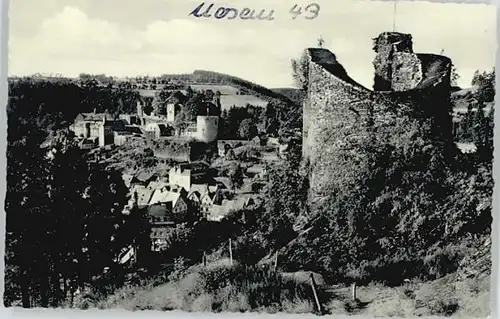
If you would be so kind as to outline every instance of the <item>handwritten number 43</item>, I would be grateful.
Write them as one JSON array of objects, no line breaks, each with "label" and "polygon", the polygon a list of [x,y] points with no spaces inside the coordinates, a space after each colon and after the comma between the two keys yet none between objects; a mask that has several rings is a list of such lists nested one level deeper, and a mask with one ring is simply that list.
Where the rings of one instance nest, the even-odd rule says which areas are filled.
[{"label": "handwritten number 43", "polygon": [[[314,19],[319,16],[320,7],[317,3],[313,3],[308,5],[304,8],[305,13],[310,15],[305,16],[306,19]],[[289,12],[292,16],[292,19],[296,19],[298,16],[302,14],[302,7],[301,7],[296,4],[291,8]]]}]

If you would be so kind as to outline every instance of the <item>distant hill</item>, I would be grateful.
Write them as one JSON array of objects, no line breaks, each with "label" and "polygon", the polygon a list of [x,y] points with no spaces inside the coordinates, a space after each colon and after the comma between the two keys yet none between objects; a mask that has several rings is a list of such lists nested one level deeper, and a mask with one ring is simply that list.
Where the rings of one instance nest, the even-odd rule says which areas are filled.
[{"label": "distant hill", "polygon": [[226,74],[211,71],[199,70],[195,70],[188,80],[188,82],[195,83],[195,85],[204,84],[222,85],[231,86],[239,89],[239,94],[248,96],[252,95],[271,104],[277,113],[281,123],[280,127],[286,131],[292,132],[299,131],[302,126],[302,112],[301,103],[298,98],[292,99],[286,95],[249,81],[233,76]]},{"label": "distant hill", "polygon": [[227,85],[235,87],[241,90],[244,95],[254,95],[269,102],[282,102],[298,106],[294,101],[279,92],[276,92],[265,87],[249,81],[233,76],[227,74],[203,70],[195,70],[192,75],[193,82],[198,83],[209,83]]}]

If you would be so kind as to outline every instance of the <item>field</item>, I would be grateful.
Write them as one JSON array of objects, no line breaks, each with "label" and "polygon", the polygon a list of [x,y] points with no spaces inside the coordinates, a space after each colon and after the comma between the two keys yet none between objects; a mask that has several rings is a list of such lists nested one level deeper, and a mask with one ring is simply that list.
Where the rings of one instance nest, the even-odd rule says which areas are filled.
[{"label": "field", "polygon": [[239,107],[244,107],[248,104],[260,107],[264,107],[269,103],[252,95],[222,95],[221,98],[221,105],[223,110],[225,110],[229,109],[234,106]]},{"label": "field", "polygon": [[215,92],[218,91],[223,95],[236,95],[236,93],[240,90],[237,88],[232,86],[226,85],[205,84],[192,84],[191,87],[194,91],[209,90],[211,90]]}]

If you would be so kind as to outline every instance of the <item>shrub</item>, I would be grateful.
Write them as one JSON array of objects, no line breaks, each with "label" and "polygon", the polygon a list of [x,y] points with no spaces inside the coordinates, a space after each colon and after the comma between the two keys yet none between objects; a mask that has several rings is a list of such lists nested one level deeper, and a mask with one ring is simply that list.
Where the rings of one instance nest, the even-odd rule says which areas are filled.
[{"label": "shrub", "polygon": [[[310,312],[314,310],[313,296],[311,286],[306,282],[300,282],[291,278],[284,278],[277,273],[273,273],[268,267],[252,266],[247,266],[240,264],[229,265],[228,263],[221,262],[209,264],[205,267],[193,266],[184,277],[178,281],[176,286],[181,297],[185,303],[182,308],[193,311],[230,311],[243,312],[260,310],[264,309],[268,312],[278,311],[297,312]],[[326,301],[325,292],[319,288],[320,299]]]}]

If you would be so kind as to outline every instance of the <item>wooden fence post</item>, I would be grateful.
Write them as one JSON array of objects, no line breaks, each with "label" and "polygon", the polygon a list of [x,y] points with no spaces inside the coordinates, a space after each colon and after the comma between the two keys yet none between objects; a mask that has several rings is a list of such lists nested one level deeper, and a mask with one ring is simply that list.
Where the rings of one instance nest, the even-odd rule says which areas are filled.
[{"label": "wooden fence post", "polygon": [[230,237],[229,242],[229,253],[230,261],[230,265],[233,265],[232,247],[232,242]]},{"label": "wooden fence post", "polygon": [[311,285],[314,297],[318,312],[321,314],[322,314],[322,310],[318,295],[317,294],[317,286],[315,281],[314,278],[313,274],[311,272],[310,277],[311,281]]},{"label": "wooden fence post", "polygon": [[355,302],[356,298],[357,300],[356,295],[356,283],[355,281],[352,285],[352,298]]},{"label": "wooden fence post", "polygon": [[278,252],[277,250],[275,254],[274,267],[274,272],[278,271],[277,270],[278,258]]},{"label": "wooden fence post", "polygon": [[203,266],[206,267],[207,261],[206,254],[204,250],[203,254],[203,258],[202,256],[203,260]]}]

